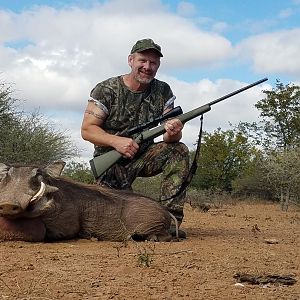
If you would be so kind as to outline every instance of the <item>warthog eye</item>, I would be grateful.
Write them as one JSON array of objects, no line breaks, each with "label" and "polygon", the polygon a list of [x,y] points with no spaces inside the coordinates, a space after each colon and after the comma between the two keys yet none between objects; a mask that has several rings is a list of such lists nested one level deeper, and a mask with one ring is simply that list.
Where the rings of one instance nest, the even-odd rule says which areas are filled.
[{"label": "warthog eye", "polygon": [[29,183],[30,189],[32,189],[34,191],[38,190],[40,186],[40,183],[37,177],[33,176],[35,177],[30,178]]}]

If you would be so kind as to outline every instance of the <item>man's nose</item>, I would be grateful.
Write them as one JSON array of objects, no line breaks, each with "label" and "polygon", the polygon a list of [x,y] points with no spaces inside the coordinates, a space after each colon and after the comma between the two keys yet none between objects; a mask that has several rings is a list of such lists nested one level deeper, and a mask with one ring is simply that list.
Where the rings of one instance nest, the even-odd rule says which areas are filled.
[{"label": "man's nose", "polygon": [[144,68],[146,69],[150,69],[151,67],[151,65],[149,61],[146,61],[144,64]]}]

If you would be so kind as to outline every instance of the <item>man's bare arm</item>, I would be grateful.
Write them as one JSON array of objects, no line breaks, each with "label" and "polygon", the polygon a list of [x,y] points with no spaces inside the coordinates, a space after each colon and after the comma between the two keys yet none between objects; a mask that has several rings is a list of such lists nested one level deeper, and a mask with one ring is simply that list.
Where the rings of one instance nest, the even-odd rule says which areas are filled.
[{"label": "man's bare arm", "polygon": [[91,100],[87,106],[84,115],[81,128],[81,135],[83,139],[88,141],[98,146],[111,147],[115,149],[120,153],[126,157],[131,158],[135,155],[139,148],[138,144],[134,140],[130,138],[113,135],[108,133],[102,128],[107,116],[107,114],[93,102]]}]

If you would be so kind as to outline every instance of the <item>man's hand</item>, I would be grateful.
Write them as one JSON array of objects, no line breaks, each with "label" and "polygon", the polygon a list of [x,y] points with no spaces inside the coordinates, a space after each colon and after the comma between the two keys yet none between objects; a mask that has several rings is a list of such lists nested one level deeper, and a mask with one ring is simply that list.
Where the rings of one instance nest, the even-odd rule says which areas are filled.
[{"label": "man's hand", "polygon": [[181,132],[183,128],[183,126],[182,122],[178,119],[175,118],[175,119],[168,120],[165,124],[165,126],[164,127],[169,136],[174,136]]},{"label": "man's hand", "polygon": [[133,139],[125,137],[116,137],[116,138],[113,145],[114,148],[125,157],[130,158],[132,159],[135,155],[137,152],[139,148],[139,146]]}]

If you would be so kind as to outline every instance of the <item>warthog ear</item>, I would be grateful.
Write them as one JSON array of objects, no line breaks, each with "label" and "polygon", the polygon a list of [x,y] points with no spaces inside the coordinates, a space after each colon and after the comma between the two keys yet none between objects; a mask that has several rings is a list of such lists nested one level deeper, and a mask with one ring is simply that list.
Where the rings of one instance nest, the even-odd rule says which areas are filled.
[{"label": "warthog ear", "polygon": [[63,170],[66,163],[63,161],[59,161],[55,162],[50,165],[48,165],[45,169],[46,173],[52,177],[59,177],[61,174]]},{"label": "warthog ear", "polygon": [[6,175],[9,169],[10,168],[6,165],[2,163],[0,163],[0,180]]}]

